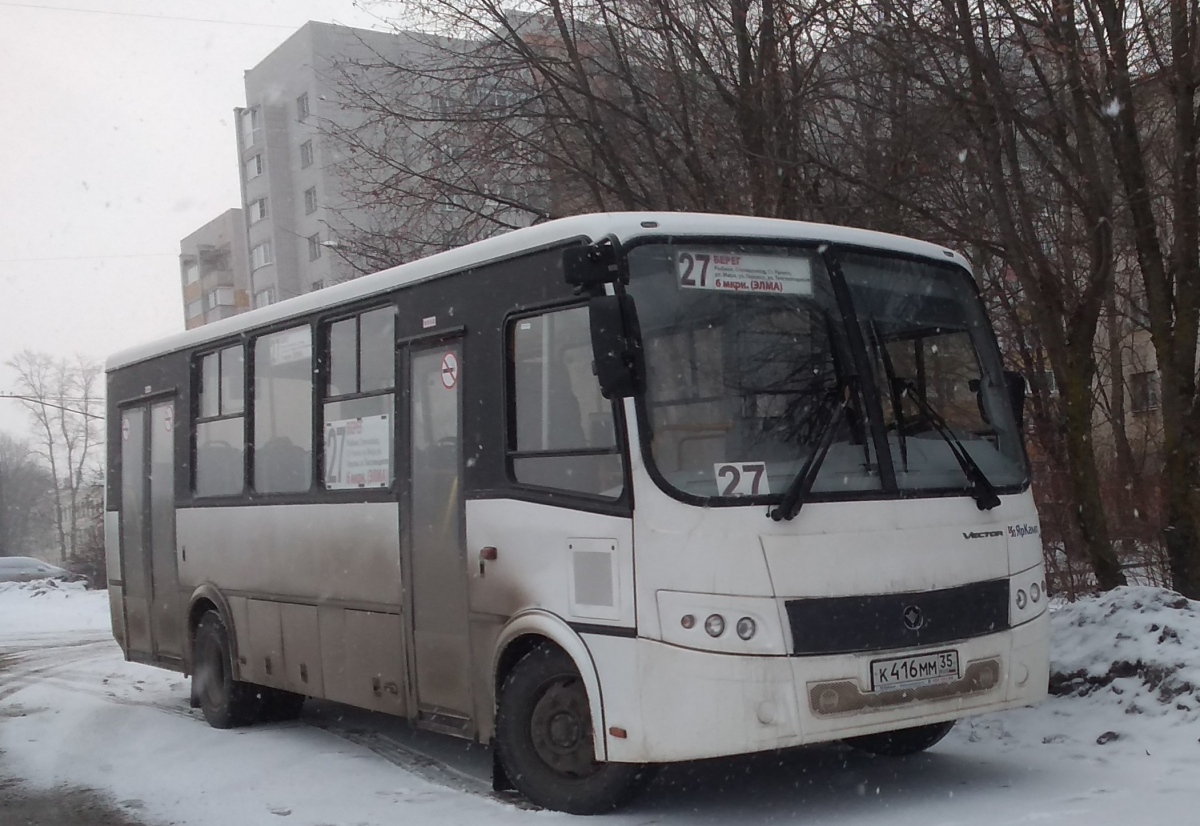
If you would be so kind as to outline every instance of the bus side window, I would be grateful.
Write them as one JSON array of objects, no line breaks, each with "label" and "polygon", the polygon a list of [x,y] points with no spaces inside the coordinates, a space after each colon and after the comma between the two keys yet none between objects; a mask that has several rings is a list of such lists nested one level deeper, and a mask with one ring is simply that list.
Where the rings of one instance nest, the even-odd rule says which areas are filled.
[{"label": "bus side window", "polygon": [[254,395],[253,399],[254,455],[254,489],[259,492],[279,493],[308,491],[311,485],[312,411],[312,348],[311,329],[306,325],[259,337],[254,344]]},{"label": "bus side window", "polygon": [[513,479],[521,483],[616,498],[620,495],[623,477],[614,424],[612,403],[604,399],[591,368],[591,344],[587,308],[579,307],[514,320],[509,327],[510,409],[514,414],[509,449]]},{"label": "bus side window", "polygon": [[328,365],[323,406],[323,451],[321,483],[326,490],[347,490],[390,487],[393,482],[394,419],[395,307],[388,305],[330,323],[324,330]]},{"label": "bus side window", "polygon": [[244,373],[244,358],[242,345],[238,345],[199,356],[195,373],[197,402],[194,432],[195,444],[195,462],[193,489],[197,496],[237,495],[243,492],[244,422],[243,387]]}]

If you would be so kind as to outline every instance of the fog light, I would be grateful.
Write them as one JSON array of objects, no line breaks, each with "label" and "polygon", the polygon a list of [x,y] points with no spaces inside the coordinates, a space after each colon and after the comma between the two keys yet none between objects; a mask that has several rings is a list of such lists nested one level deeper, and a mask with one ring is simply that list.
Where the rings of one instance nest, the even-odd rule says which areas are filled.
[{"label": "fog light", "polygon": [[721,636],[725,629],[725,620],[721,615],[713,614],[708,616],[705,622],[705,630],[711,637],[716,638]]},{"label": "fog light", "polygon": [[682,628],[690,630],[695,626],[695,616],[690,614],[686,614],[681,617],[680,621]]},{"label": "fog light", "polygon": [[1036,603],[1040,600],[1041,594],[1041,589],[1038,583],[1034,582],[1030,588],[1030,597],[1032,602]]},{"label": "fog light", "polygon": [[737,622],[735,628],[737,635],[743,640],[750,640],[754,635],[756,631],[756,623],[751,617],[742,617]]},{"label": "fog light", "polygon": [[1027,604],[1028,600],[1026,593],[1023,589],[1018,589],[1016,596],[1016,607],[1020,610],[1024,610]]}]

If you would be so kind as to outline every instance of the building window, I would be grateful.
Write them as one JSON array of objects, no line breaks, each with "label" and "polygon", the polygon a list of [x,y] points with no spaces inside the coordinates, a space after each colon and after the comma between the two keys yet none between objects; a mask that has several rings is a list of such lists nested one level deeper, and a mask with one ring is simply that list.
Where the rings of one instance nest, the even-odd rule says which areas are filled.
[{"label": "building window", "polygon": [[273,249],[271,241],[268,240],[254,246],[251,251],[251,259],[252,269],[256,269],[273,263]]},{"label": "building window", "polygon": [[[1037,372],[1042,385],[1049,396],[1053,396],[1058,395],[1058,391],[1056,379],[1054,372],[1050,369],[1044,369]],[[1025,392],[1027,396],[1032,396],[1035,392],[1034,380],[1026,381]]]},{"label": "building window", "polygon": [[261,493],[281,493],[307,491],[311,487],[312,467],[312,332],[310,326],[304,325],[260,337],[253,344],[253,377],[254,489]]},{"label": "building window", "polygon": [[321,257],[321,246],[320,233],[307,237],[309,260],[314,261]]},{"label": "building window", "polygon": [[296,99],[297,119],[301,121],[306,120],[310,114],[308,93],[303,93]]},{"label": "building window", "polygon": [[431,137],[429,141],[431,148],[431,160],[435,163],[455,162],[461,160],[467,153],[467,147],[461,135],[454,134],[444,131]]},{"label": "building window", "polygon": [[198,282],[200,276],[198,263],[189,263],[185,265],[184,272],[184,283],[188,285]]},{"label": "building window", "polygon": [[395,350],[395,309],[389,306],[335,322],[324,328],[328,359],[328,371],[323,409],[324,452],[323,469],[324,487],[328,490],[391,486],[393,479],[393,402]]},{"label": "building window", "polygon": [[254,146],[259,142],[260,134],[260,113],[258,108],[243,109],[242,116],[242,127],[243,147],[249,147]]},{"label": "building window", "polygon": [[265,288],[254,293],[254,308],[259,308],[271,305],[276,302],[275,292],[275,288],[273,285]]},{"label": "building window", "polygon": [[509,436],[509,459],[512,478],[519,483],[617,498],[623,485],[621,459],[616,445],[612,403],[604,399],[592,370],[589,316],[586,307],[578,307],[515,320],[509,328],[509,393],[515,416]]},{"label": "building window", "polygon": [[185,309],[185,314],[188,319],[201,316],[204,310],[203,301],[198,299],[187,303]]},{"label": "building window", "polygon": [[1156,371],[1146,371],[1131,374],[1129,378],[1130,382],[1130,404],[1132,412],[1145,412],[1159,408],[1159,394],[1158,377]]},{"label": "building window", "polygon": [[234,290],[230,287],[220,287],[205,294],[204,298],[206,310],[213,310],[221,306],[234,306]]},{"label": "building window", "polygon": [[267,218],[267,199],[264,197],[252,201],[249,207],[250,221],[252,224]]},{"label": "building window", "polygon": [[301,168],[306,168],[312,165],[314,161],[313,146],[312,139],[303,142],[299,147],[300,153],[300,162]]},{"label": "building window", "polygon": [[194,433],[195,445],[195,464],[193,488],[197,496],[235,495],[242,493],[244,473],[244,360],[242,347],[238,345],[204,355],[199,358],[195,373],[197,385],[197,404]]},{"label": "building window", "polygon": [[261,154],[256,154],[246,162],[245,167],[247,180],[253,179],[262,174],[264,169],[263,158]]},{"label": "building window", "polygon": [[315,186],[304,191],[305,214],[313,214],[317,209],[317,191]]}]

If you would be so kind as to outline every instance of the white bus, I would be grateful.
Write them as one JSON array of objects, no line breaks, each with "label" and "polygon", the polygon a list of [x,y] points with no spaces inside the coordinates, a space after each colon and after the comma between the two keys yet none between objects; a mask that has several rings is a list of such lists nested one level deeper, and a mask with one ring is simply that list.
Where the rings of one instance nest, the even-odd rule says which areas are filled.
[{"label": "white bus", "polygon": [[191,673],[193,702],[216,728],[297,716],[307,696],[405,716],[415,725],[493,744],[496,787],[517,789],[537,805],[579,813],[605,812],[631,798],[658,764],[842,740],[879,754],[904,755],[933,746],[961,716],[1031,704],[1045,696],[1048,676],[1047,602],[1038,522],[1020,428],[1023,381],[1007,373],[965,259],[930,243],[853,229],[750,217],[666,214],[595,214],[544,223],[240,315],[112,356],[107,365],[109,483],[105,524],[113,627],[128,659]]}]

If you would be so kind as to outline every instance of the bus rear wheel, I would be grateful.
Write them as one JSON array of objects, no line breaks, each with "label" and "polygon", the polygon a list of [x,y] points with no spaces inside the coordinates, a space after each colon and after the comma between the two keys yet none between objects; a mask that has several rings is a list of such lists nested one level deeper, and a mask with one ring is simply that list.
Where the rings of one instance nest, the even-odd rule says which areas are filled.
[{"label": "bus rear wheel", "polygon": [[925,751],[940,741],[948,734],[955,724],[954,720],[946,722],[851,738],[844,741],[853,747],[866,752],[887,757],[903,757]]},{"label": "bus rear wheel", "polygon": [[536,805],[580,815],[600,814],[618,808],[638,793],[650,778],[650,768],[639,764],[598,762],[595,758],[592,721],[586,689],[571,659],[557,647],[539,646],[521,659],[503,681],[498,702],[496,724],[496,748],[501,766],[514,787]]},{"label": "bus rear wheel", "polygon": [[248,725],[257,719],[261,703],[260,695],[253,685],[234,680],[230,644],[227,630],[220,616],[214,611],[208,611],[202,617],[196,628],[193,640],[193,693],[207,722],[215,728],[224,729]]}]

